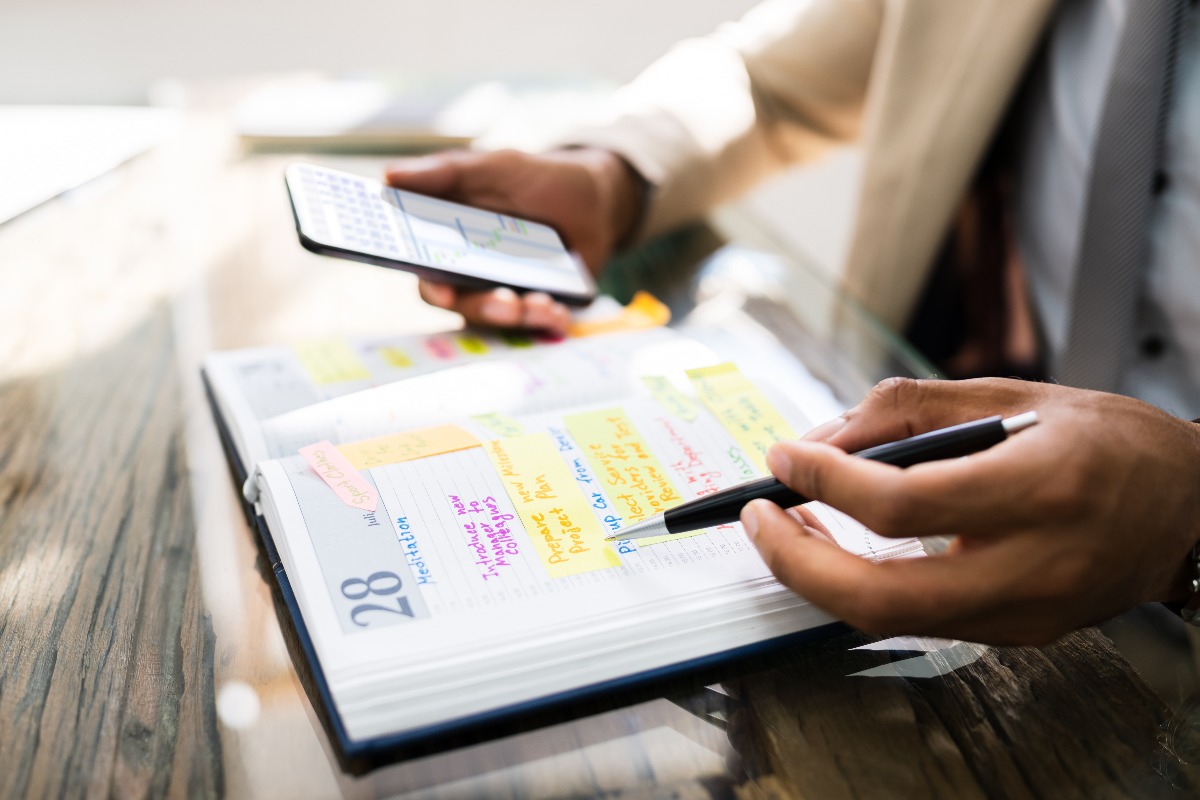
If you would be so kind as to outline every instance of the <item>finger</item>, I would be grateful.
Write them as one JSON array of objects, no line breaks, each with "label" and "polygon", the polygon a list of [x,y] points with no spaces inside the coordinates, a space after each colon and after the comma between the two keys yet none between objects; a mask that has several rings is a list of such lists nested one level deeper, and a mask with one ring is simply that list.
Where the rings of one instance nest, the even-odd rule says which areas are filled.
[{"label": "finger", "polygon": [[453,287],[445,284],[424,280],[419,280],[418,287],[420,296],[426,303],[440,308],[454,310],[457,298],[457,292]]},{"label": "finger", "polygon": [[848,420],[846,415],[841,415],[825,422],[813,428],[800,438],[805,441],[812,441],[821,442],[826,441],[839,431],[847,424]]},{"label": "finger", "polygon": [[850,455],[824,443],[786,442],[773,446],[767,455],[767,465],[776,477],[805,497],[821,501],[846,513],[878,533],[891,537],[992,533],[1037,522],[1041,512],[1031,500],[1037,487],[1030,484],[1042,470],[1033,468],[1034,463],[1046,457],[1031,431],[971,457],[917,465],[902,469]]},{"label": "finger", "polygon": [[849,452],[997,414],[1008,416],[1030,410],[1040,401],[1046,387],[1033,383],[1004,379],[985,379],[958,381],[891,378],[875,386],[860,404],[845,414],[845,423],[827,431],[815,430],[808,438],[825,441]]},{"label": "finger", "polygon": [[786,510],[787,513],[815,534],[823,537],[833,544],[837,542],[824,523],[809,505],[801,505]]},{"label": "finger", "polygon": [[460,295],[454,309],[460,313],[468,320],[474,323],[500,327],[516,327],[522,324],[523,312],[521,299],[513,290],[506,287],[502,287],[486,292],[465,292]]},{"label": "finger", "polygon": [[766,565],[781,582],[816,605],[859,629],[884,634],[954,635],[966,633],[1005,603],[1005,576],[988,557],[930,557],[873,563],[808,533],[788,515],[768,501],[755,500],[743,510],[743,522]]},{"label": "finger", "polygon": [[556,302],[547,294],[540,292],[532,292],[525,295],[522,299],[523,325],[528,328],[557,333],[565,333],[569,320],[569,314],[565,306]]},{"label": "finger", "polygon": [[385,173],[387,185],[420,193],[444,197],[457,194],[462,175],[461,160],[456,154],[446,154],[401,159],[390,163],[386,169]]}]

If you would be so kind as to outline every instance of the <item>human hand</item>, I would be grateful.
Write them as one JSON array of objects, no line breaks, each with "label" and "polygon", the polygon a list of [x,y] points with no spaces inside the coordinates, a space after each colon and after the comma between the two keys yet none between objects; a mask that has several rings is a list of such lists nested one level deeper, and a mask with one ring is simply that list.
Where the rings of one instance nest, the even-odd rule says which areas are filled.
[{"label": "human hand", "polygon": [[[1189,548],[1200,536],[1200,428],[1132,398],[1053,385],[1000,379],[953,382],[892,379],[877,385],[860,405],[800,441],[775,445],[766,458],[773,474],[800,493],[839,509],[886,537],[958,535],[945,554],[873,564],[830,544],[805,514],[802,522],[765,500],[756,500],[743,509],[742,520],[768,566],[782,583],[854,626],[874,633],[931,635],[998,644],[1043,644],[1081,626],[1101,621],[1140,602],[1179,599],[1187,593]],[[926,463],[902,469],[847,455],[865,447],[996,414],[1009,415],[1036,410],[1040,423],[983,452],[965,458]]]},{"label": "human hand", "polygon": [[[631,169],[615,154],[600,149],[581,148],[536,155],[512,150],[492,152],[457,151],[401,160],[389,165],[385,179],[392,186],[545,223],[555,228],[594,273],[603,266],[617,243],[631,231],[641,211],[641,195]],[[421,280],[421,297],[432,305],[460,312],[471,322],[497,326],[534,328],[562,334],[570,321],[567,308],[539,291],[519,296],[507,287],[485,292],[462,291],[446,284]]]}]

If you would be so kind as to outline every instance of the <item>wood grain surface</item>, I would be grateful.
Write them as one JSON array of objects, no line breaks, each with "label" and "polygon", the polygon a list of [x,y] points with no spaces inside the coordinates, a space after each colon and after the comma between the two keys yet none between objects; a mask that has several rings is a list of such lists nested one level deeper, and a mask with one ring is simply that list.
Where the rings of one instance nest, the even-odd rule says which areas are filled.
[{"label": "wood grain surface", "polygon": [[[1098,630],[1085,630],[1045,649],[986,649],[951,670],[962,649],[929,654],[850,649],[870,640],[856,634],[797,649],[780,665],[731,681],[720,691],[681,684],[678,694],[508,738],[378,769],[362,777],[343,773],[291,662],[254,537],[245,524],[198,378],[199,361],[208,350],[284,342],[305,336],[432,331],[458,324],[453,316],[420,305],[408,275],[316,258],[297,246],[281,182],[282,159],[241,155],[219,117],[196,114],[177,139],[84,189],[0,227],[0,797],[648,797],[717,798],[1197,796],[1194,704],[1170,711]],[[916,658],[942,676],[854,675]]]}]

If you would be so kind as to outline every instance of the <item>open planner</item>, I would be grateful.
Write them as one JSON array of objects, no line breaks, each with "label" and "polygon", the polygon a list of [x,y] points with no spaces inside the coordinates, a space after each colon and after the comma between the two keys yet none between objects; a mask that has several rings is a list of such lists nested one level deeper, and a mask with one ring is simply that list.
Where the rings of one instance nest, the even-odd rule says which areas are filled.
[{"label": "open planner", "polygon": [[[659,540],[605,543],[606,534],[678,503],[765,474],[764,453],[774,441],[795,437],[841,408],[828,390],[772,341],[738,339],[728,330],[692,336],[662,328],[541,342],[522,337],[457,332],[418,337],[324,341],[211,354],[204,363],[204,375],[226,445],[262,535],[330,725],[345,755],[416,753],[473,741],[479,726],[596,699],[615,688],[633,689],[836,629],[835,621],[775,581],[737,524]],[[816,508],[841,547],[874,559],[916,554],[920,542],[885,539],[831,509]]]}]

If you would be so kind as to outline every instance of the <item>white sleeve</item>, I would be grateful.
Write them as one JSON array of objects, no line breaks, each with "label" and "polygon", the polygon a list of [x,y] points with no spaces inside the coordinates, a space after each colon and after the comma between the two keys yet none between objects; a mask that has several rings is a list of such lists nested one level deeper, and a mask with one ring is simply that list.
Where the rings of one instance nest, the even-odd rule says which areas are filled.
[{"label": "white sleeve", "polygon": [[772,173],[857,137],[883,11],[881,0],[768,0],[738,21],[720,26],[712,35],[679,43],[615,96],[601,123],[572,132],[563,143],[605,148],[621,155],[655,187],[641,233],[651,236],[705,214],[716,205],[734,197]]}]

